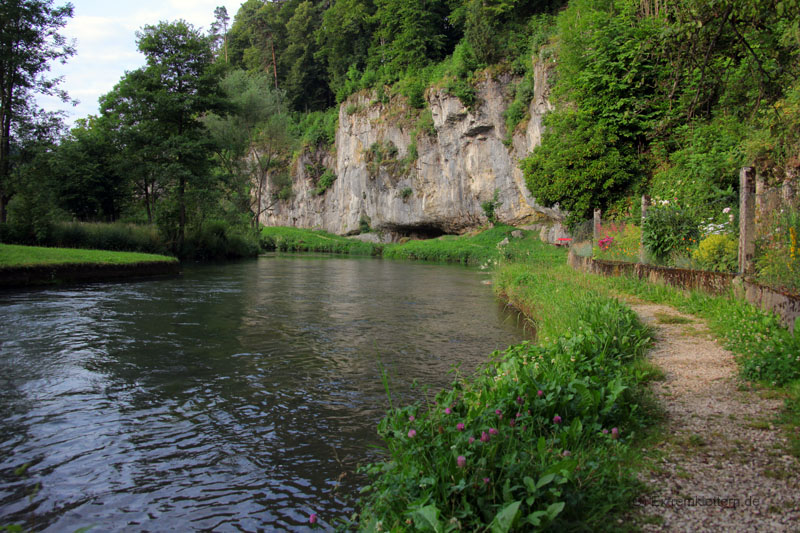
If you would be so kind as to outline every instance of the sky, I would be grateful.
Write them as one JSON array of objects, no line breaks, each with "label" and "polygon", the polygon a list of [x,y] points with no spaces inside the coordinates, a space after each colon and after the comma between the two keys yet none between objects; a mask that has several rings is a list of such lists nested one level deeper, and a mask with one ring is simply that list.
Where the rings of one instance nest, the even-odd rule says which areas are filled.
[{"label": "sky", "polygon": [[[37,100],[42,107],[49,111],[64,110],[67,114],[67,124],[72,125],[76,119],[98,114],[98,100],[100,96],[110,91],[125,73],[145,65],[144,56],[139,53],[136,47],[136,31],[149,24],[183,19],[206,32],[214,19],[214,11],[217,6],[225,6],[232,21],[243,0],[70,0],[74,7],[74,15],[61,32],[65,37],[76,40],[76,52],[65,65],[57,63],[51,65],[50,76],[64,76],[61,88],[65,89],[71,98],[81,101],[77,106],[61,102],[55,97],[39,96]],[[55,0],[54,5],[59,6],[65,4],[67,0]]]}]

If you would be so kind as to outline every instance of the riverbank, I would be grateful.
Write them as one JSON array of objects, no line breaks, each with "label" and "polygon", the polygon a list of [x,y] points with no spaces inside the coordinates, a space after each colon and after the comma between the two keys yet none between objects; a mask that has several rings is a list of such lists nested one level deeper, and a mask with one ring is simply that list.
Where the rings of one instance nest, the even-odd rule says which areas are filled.
[{"label": "riverbank", "polygon": [[457,376],[452,388],[440,392],[432,403],[420,403],[391,410],[378,428],[387,445],[388,460],[365,468],[371,479],[358,520],[360,527],[369,530],[419,529],[518,530],[567,527],[594,530],[619,528],[609,517],[626,513],[642,488],[636,477],[638,450],[657,415],[645,384],[660,375],[642,356],[651,343],[650,333],[631,310],[618,301],[572,282],[563,251],[537,257],[536,248],[548,246],[531,241],[531,248],[513,258],[514,271],[504,270],[509,277],[495,277],[496,290],[537,324],[538,344],[527,342],[493,354],[491,361],[476,376]]},{"label": "riverbank", "polygon": [[114,252],[95,250],[60,248],[50,248],[16,245],[0,244],[0,288],[14,288],[32,285],[45,285],[79,281],[95,281],[179,274],[180,265],[176,258],[159,255],[128,252]]}]

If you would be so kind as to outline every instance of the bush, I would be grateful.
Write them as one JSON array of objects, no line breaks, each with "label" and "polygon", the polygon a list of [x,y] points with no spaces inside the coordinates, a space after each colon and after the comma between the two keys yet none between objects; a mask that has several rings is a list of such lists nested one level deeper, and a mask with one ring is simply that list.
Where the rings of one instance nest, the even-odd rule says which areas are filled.
[{"label": "bush", "polygon": [[244,258],[257,256],[260,250],[259,243],[255,235],[235,230],[222,221],[214,220],[205,223],[198,229],[188,232],[184,245],[184,249],[181,254],[183,259],[207,261]]},{"label": "bush", "polygon": [[736,272],[738,265],[738,241],[728,234],[712,234],[701,241],[698,247],[693,253],[692,257],[703,269],[722,272]]},{"label": "bush", "polygon": [[322,195],[328,189],[329,189],[337,178],[333,171],[329,169],[326,169],[317,182],[317,186],[314,192],[317,195]]},{"label": "bush", "polygon": [[492,199],[488,201],[481,203],[481,207],[483,211],[489,222],[493,224],[497,222],[496,209],[502,205],[502,202],[499,201],[499,190],[495,189]]},{"label": "bush", "polygon": [[648,212],[642,226],[642,238],[644,247],[657,262],[665,263],[673,254],[687,254],[696,243],[699,237],[699,231],[697,223],[689,213],[673,203],[659,206],[654,206]]}]

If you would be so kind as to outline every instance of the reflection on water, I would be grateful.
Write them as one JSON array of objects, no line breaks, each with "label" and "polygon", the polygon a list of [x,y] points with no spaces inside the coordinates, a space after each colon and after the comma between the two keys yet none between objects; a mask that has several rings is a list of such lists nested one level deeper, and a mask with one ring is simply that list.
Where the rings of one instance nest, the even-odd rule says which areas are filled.
[{"label": "reflection on water", "polygon": [[182,277],[124,284],[100,284],[0,294],[0,524],[17,522],[39,531],[71,531],[91,524],[104,531],[216,530],[220,531],[303,530],[312,511],[327,525],[352,512],[352,499],[359,482],[355,467],[375,458],[375,427],[387,406],[377,358],[388,368],[394,393],[410,401],[413,380],[439,388],[452,380],[451,366],[460,362],[462,372],[471,372],[491,351],[521,340],[514,320],[502,313],[480,273],[463,268],[362,259],[275,255],[244,263],[188,268]]}]

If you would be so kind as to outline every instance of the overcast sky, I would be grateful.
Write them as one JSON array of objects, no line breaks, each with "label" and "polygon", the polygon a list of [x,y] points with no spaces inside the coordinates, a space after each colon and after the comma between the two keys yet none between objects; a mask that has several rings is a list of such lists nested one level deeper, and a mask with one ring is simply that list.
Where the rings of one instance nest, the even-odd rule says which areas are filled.
[{"label": "overcast sky", "polygon": [[[51,76],[65,76],[62,86],[72,98],[81,101],[75,108],[54,98],[40,96],[38,100],[41,106],[49,110],[66,110],[69,124],[90,114],[98,114],[98,98],[112,89],[124,73],[144,65],[144,58],[136,49],[136,31],[148,24],[183,19],[207,32],[214,19],[213,12],[217,6],[225,6],[232,21],[243,0],[71,0],[74,7],[74,15],[61,33],[67,37],[76,39],[76,54],[64,65],[52,64]],[[63,5],[67,0],[56,0],[53,5]]]}]

